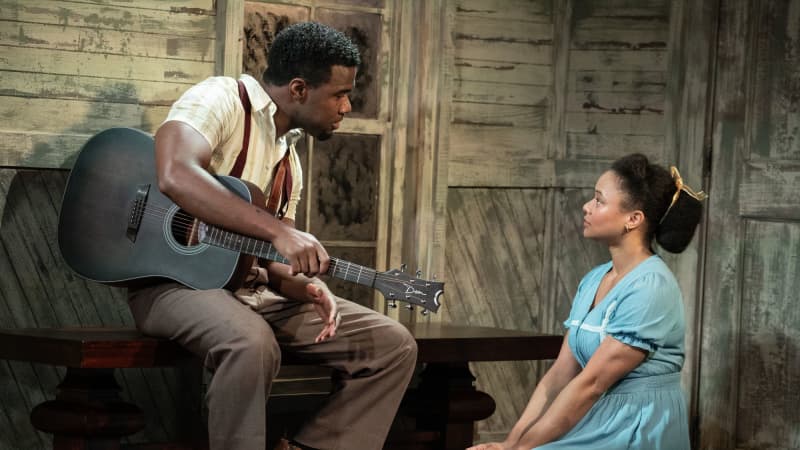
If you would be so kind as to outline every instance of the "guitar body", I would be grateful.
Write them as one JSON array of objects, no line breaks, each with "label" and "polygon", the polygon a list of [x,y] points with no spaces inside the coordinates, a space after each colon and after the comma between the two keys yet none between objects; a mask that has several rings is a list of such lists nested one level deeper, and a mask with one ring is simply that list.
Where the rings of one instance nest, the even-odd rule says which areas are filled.
[{"label": "guitar body", "polygon": [[[159,191],[156,176],[153,138],[144,132],[127,128],[111,128],[91,138],[81,150],[69,177],[59,218],[58,241],[62,256],[69,266],[82,277],[99,282],[124,286],[152,282],[152,278],[170,279],[196,289],[235,288],[241,285],[252,264],[253,257],[223,248],[202,244],[187,245],[186,240],[188,227],[192,219]],[[253,185],[231,177],[222,176],[217,179],[229,189],[244,199],[257,205],[264,205],[263,193]]]}]

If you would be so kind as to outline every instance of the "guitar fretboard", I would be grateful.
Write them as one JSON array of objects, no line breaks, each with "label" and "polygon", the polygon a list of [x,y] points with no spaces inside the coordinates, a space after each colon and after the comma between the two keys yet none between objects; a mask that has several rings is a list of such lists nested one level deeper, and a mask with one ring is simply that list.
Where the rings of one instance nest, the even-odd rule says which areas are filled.
[{"label": "guitar fretboard", "polygon": [[[273,261],[288,264],[289,262],[284,256],[279,253],[271,243],[224,230],[220,228],[205,224],[201,238],[201,242],[215,246]],[[377,272],[373,269],[338,258],[331,257],[327,275],[373,288]]]}]

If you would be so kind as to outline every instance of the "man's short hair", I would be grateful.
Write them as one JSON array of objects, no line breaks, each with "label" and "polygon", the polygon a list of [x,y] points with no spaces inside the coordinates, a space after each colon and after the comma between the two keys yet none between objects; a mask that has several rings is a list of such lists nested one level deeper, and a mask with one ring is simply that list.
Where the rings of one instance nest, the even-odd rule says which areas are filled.
[{"label": "man's short hair", "polygon": [[264,73],[264,81],[268,84],[282,86],[290,82],[294,78],[302,78],[313,87],[329,81],[333,64],[349,67],[358,67],[361,62],[358,49],[346,35],[330,27],[316,22],[303,22],[289,26],[278,33],[269,50],[267,68]]}]

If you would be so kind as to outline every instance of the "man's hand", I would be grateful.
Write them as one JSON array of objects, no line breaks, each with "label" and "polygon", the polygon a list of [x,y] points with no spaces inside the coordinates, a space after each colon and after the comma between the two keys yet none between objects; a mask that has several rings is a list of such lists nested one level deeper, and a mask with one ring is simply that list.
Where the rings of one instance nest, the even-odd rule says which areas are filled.
[{"label": "man's hand", "polygon": [[306,292],[323,322],[324,326],[322,330],[315,340],[315,344],[334,337],[337,329],[341,320],[341,316],[338,311],[338,307],[333,295],[327,288],[314,283],[310,283],[306,285]]},{"label": "man's hand", "polygon": [[324,248],[314,236],[308,233],[300,231],[290,226],[283,226],[281,230],[272,242],[280,254],[289,260],[291,267],[291,274],[294,275],[302,273],[309,277],[317,276],[315,275],[327,272],[329,263],[329,257]]}]

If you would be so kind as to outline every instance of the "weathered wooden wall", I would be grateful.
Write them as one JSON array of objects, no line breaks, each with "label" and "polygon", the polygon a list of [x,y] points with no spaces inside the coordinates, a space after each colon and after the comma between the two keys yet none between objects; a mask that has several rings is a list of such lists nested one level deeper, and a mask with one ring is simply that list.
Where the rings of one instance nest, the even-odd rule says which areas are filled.
[{"label": "weathered wooden wall", "polygon": [[[709,219],[685,253],[665,256],[680,282],[685,299],[687,356],[682,380],[690,406],[693,439],[699,448],[799,448],[800,416],[797,412],[799,367],[795,280],[797,271],[798,170],[797,71],[799,1],[570,0],[495,1],[448,0],[450,41],[446,49],[447,102],[442,113],[448,189],[438,198],[448,218],[443,240],[448,292],[443,320],[560,333],[578,282],[591,267],[608,259],[606,250],[581,238],[581,204],[591,196],[591,186],[611,160],[636,150],[660,163],[677,165],[689,184],[710,190]],[[475,365],[479,386],[499,400],[497,413],[479,426],[480,440],[502,439],[518,417],[546,364],[518,363]]]},{"label": "weathered wooden wall", "polygon": [[800,1],[772,0],[745,1],[724,0],[720,9],[714,101],[710,213],[708,226],[715,238],[708,241],[703,300],[702,343],[700,358],[698,402],[699,448],[776,449],[800,449],[800,314],[798,310],[800,282],[800,102]]},{"label": "weathered wooden wall", "polygon": [[[329,20],[371,43],[371,90],[362,100],[362,111],[344,123],[342,140],[352,142],[378,198],[361,223],[325,222],[323,192],[307,203],[300,221],[323,235],[327,245],[382,268],[405,262],[447,278],[445,306],[436,320],[560,333],[579,278],[607,256],[604,248],[581,239],[581,208],[597,177],[615,157],[638,150],[665,164],[677,164],[689,184],[710,189],[709,220],[685,254],[667,258],[684,291],[687,322],[687,357],[683,378],[692,413],[693,436],[699,448],[800,448],[797,383],[800,379],[796,276],[800,250],[798,180],[798,0],[533,0],[347,1],[145,0],[133,3],[122,0],[0,0],[0,255],[0,320],[4,326],[45,326],[131,323],[121,292],[83,283],[61,265],[55,242],[55,223],[65,172],[30,168],[66,168],[85,139],[98,130],[123,124],[152,131],[184,88],[208,75],[253,70],[261,54],[248,61],[241,45],[251,24],[242,13],[246,3],[263,12],[260,39],[268,40],[283,17]],[[0,362],[0,430],[0,449],[44,448],[49,438],[33,431],[26,416],[33,405],[52,395],[61,372],[45,366]],[[498,413],[478,426],[481,440],[502,438],[514,422],[548,363],[475,365],[479,386],[497,398]],[[133,440],[170,438],[179,421],[165,414],[179,401],[173,371],[126,371],[119,381],[153,419],[145,433]],[[307,197],[323,182],[348,184],[347,174],[307,185]],[[312,172],[321,168],[324,151],[306,153]],[[388,312],[401,320],[419,320],[403,312]]]},{"label": "weathered wooden wall", "polygon": [[[446,258],[449,291],[445,321],[560,333],[579,280],[594,265],[607,260],[607,253],[595,243],[581,240],[582,205],[592,194],[593,183],[612,159],[637,150],[660,162],[675,162],[675,152],[665,146],[669,117],[665,115],[670,37],[670,1],[501,1],[453,0],[453,75],[448,169]],[[518,417],[539,377],[550,364],[512,363],[476,365],[478,384],[498,399],[498,412],[479,427],[483,439],[503,438]]]},{"label": "weathered wooden wall", "polygon": [[[85,282],[71,273],[62,263],[56,240],[57,218],[67,170],[34,170],[67,168],[88,136],[111,126],[130,126],[152,132],[165,117],[170,104],[190,85],[214,73],[215,15],[213,0],[129,1],[86,1],[2,0],[0,6],[0,115],[4,121],[0,131],[0,323],[5,327],[133,325],[123,291]],[[0,450],[49,448],[50,437],[32,429],[28,414],[34,405],[52,397],[64,370],[42,365],[0,361]],[[133,398],[149,415],[148,428],[131,440],[166,440],[178,434],[180,393],[183,381],[176,370],[125,370],[117,376],[126,398]]]}]

